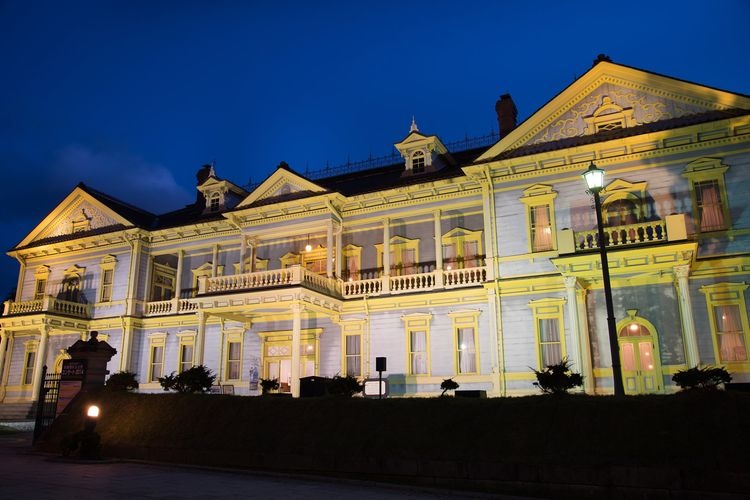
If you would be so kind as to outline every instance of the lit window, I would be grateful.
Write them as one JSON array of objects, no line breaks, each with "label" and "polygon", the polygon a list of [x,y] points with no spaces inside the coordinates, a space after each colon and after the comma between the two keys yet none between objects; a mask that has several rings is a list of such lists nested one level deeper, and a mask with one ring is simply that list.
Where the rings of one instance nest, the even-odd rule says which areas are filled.
[{"label": "lit window", "polygon": [[429,375],[430,370],[429,361],[429,326],[431,319],[431,314],[424,314],[418,313],[402,317],[406,325],[406,329],[408,353],[408,363],[407,372],[412,375]]},{"label": "lit window", "polygon": [[424,152],[420,151],[416,151],[412,156],[412,169],[413,173],[421,173],[425,171],[425,156]]},{"label": "lit window", "polygon": [[731,225],[730,216],[726,192],[725,174],[729,167],[721,165],[721,160],[714,158],[703,158],[692,162],[687,166],[683,175],[691,182],[691,194],[693,205],[693,216],[696,232],[709,232],[730,229]]},{"label": "lit window", "polygon": [[345,346],[346,374],[352,376],[359,377],[362,375],[361,364],[361,335],[345,335]]},{"label": "lit window", "polygon": [[[419,239],[411,239],[399,236],[392,236],[390,242],[390,274],[393,276],[408,275],[415,274],[417,270],[418,259]],[[378,267],[383,268],[383,244],[375,245],[378,252]]]},{"label": "lit window", "polygon": [[25,354],[25,359],[23,377],[23,385],[31,385],[33,382],[33,377],[35,365],[36,355],[36,350],[27,350]]},{"label": "lit window", "polygon": [[549,185],[537,184],[524,190],[520,201],[526,205],[526,210],[528,227],[529,251],[534,252],[552,251],[556,248],[555,233],[554,210],[554,200],[558,194]]},{"label": "lit window", "polygon": [[538,349],[538,365],[540,369],[552,365],[560,363],[566,356],[563,325],[563,307],[564,299],[551,298],[532,301],[529,304],[532,309],[534,317],[537,343]]},{"label": "lit window", "polygon": [[744,283],[718,283],[711,285],[703,286],[700,290],[706,297],[709,316],[708,320],[712,333],[717,362],[725,363],[740,362],[746,362],[750,359],[748,355],[748,336],[750,331],[745,300],[745,291],[749,286]]},{"label": "lit window", "polygon": [[482,244],[482,230],[472,231],[458,227],[451,230],[442,236],[443,267],[447,270],[479,267],[483,265]]},{"label": "lit window", "polygon": [[239,380],[241,372],[241,342],[228,342],[227,347],[226,376],[226,380]]},{"label": "lit window", "polygon": [[468,328],[456,328],[457,335],[458,359],[458,373],[477,373],[477,358],[476,341],[475,328],[470,327]]}]

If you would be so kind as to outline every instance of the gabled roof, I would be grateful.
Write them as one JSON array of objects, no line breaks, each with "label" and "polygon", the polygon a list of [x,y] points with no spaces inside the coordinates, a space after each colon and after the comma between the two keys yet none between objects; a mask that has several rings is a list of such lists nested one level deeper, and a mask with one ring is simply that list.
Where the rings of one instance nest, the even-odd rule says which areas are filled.
[{"label": "gabled roof", "polygon": [[241,209],[281,201],[286,201],[290,199],[297,199],[322,194],[328,191],[325,188],[314,182],[295,172],[285,165],[280,165],[277,170],[252,191],[244,200],[237,205],[236,209]]},{"label": "gabled roof", "polygon": [[[744,110],[750,110],[750,97],[713,88],[606,61],[600,61],[586,73],[540,108],[521,124],[478,158],[478,162],[494,159],[519,156],[533,152],[555,149],[565,146],[610,139],[625,134],[647,133],[654,130],[672,128],[697,120],[713,120],[736,115]],[[589,122],[597,117],[597,112],[605,108],[619,108],[633,120],[632,127],[596,133],[591,133]],[[604,115],[613,110],[607,109]]]}]

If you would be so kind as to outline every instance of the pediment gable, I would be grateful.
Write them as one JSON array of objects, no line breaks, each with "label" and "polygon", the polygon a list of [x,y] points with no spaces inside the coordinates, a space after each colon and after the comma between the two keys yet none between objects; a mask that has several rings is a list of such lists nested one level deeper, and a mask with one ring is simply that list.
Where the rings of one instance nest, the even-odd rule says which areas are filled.
[{"label": "pediment gable", "polygon": [[110,227],[131,227],[135,225],[95,198],[79,186],[74,189],[48,216],[16,246],[23,247],[35,242],[81,233],[82,236],[91,231],[103,229]]},{"label": "pediment gable", "polygon": [[306,193],[315,194],[327,193],[326,189],[285,168],[279,168],[247,196],[237,207],[241,208],[250,206],[254,203],[261,201],[269,201],[275,199],[282,201],[287,198],[296,194],[302,194]]},{"label": "pediment gable", "polygon": [[750,109],[750,98],[740,95],[608,62],[600,62],[542,107],[520,125],[483,154],[478,161],[491,159],[504,151],[526,146],[583,136],[618,128],[626,128],[715,111],[723,111],[731,109]]}]

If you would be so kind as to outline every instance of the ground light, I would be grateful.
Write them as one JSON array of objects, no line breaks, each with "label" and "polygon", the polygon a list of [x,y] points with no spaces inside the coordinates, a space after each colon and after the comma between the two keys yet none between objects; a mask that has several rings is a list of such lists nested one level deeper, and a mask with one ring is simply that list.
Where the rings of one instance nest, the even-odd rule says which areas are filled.
[{"label": "ground light", "polygon": [[590,193],[594,196],[598,234],[598,245],[600,253],[606,307],[607,311],[607,321],[609,344],[612,361],[612,367],[614,387],[614,395],[619,396],[624,395],[624,389],[620,364],[619,347],[613,308],[612,295],[607,254],[603,228],[601,200],[599,194],[604,186],[604,170],[598,168],[592,161],[589,167],[582,175]]}]

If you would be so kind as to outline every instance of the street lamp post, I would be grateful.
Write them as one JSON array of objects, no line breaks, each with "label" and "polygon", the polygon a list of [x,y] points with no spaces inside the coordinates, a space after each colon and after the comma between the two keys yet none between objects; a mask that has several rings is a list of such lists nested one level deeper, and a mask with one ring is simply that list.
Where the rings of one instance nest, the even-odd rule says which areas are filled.
[{"label": "street lamp post", "polygon": [[607,322],[610,352],[611,353],[614,388],[615,397],[624,395],[624,388],[622,378],[618,339],[613,308],[612,295],[605,239],[601,211],[601,202],[599,194],[604,186],[604,170],[598,168],[592,161],[587,171],[582,175],[587,185],[589,192],[594,196],[598,235],[598,244],[602,268],[603,282],[607,315]]}]

